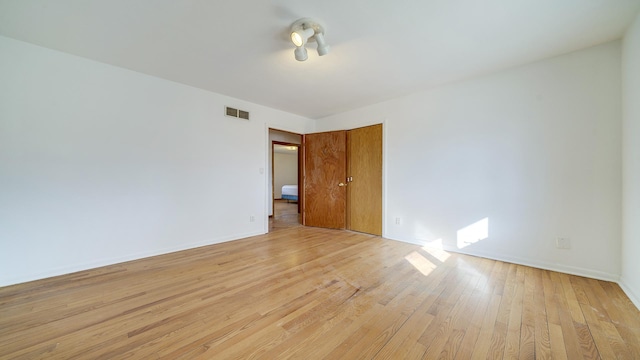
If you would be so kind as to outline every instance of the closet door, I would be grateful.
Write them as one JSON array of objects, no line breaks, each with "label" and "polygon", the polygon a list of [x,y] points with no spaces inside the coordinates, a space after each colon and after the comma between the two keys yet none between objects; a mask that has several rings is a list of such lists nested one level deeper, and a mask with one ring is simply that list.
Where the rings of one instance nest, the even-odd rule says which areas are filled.
[{"label": "closet door", "polygon": [[350,230],[377,235],[382,235],[382,125],[375,125],[351,130],[309,134],[305,135],[303,140],[304,164],[303,225],[310,226]]},{"label": "closet door", "polygon": [[309,226],[338,229],[344,229],[346,225],[346,131],[336,131],[332,132],[318,133],[304,135],[303,141],[304,161],[304,189],[303,224]]},{"label": "closet door", "polygon": [[355,231],[377,235],[382,235],[382,124],[349,130],[347,134],[347,175],[349,180],[347,190],[347,229]]}]

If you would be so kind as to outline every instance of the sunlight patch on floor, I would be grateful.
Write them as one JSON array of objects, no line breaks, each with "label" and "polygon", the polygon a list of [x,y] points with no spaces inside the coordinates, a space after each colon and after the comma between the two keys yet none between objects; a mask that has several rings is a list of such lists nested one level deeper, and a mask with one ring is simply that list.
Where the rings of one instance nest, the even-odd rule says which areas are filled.
[{"label": "sunlight patch on floor", "polygon": [[405,259],[424,275],[427,276],[438,266],[436,266],[422,255],[415,251],[413,252],[406,256],[405,255]]}]

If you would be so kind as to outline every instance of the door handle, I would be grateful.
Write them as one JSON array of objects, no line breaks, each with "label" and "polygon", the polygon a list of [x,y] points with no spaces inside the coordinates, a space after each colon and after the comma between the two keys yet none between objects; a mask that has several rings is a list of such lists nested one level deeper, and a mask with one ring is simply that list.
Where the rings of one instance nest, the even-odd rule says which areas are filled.
[{"label": "door handle", "polygon": [[341,182],[341,183],[338,184],[339,187],[343,187],[348,185],[346,184]]}]

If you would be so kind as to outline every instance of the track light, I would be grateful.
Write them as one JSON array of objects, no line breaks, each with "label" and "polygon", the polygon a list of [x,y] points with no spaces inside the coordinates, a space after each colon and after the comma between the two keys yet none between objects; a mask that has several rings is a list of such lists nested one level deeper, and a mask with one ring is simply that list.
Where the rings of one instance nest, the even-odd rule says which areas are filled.
[{"label": "track light", "polygon": [[291,32],[290,34],[291,40],[296,47],[294,53],[296,60],[301,61],[307,60],[308,56],[305,46],[309,42],[315,41],[317,44],[317,51],[319,56],[323,56],[329,53],[329,46],[325,43],[324,36],[324,29],[317,21],[307,18],[302,18],[293,23],[291,27]]},{"label": "track light", "polygon": [[307,42],[310,37],[314,36],[314,31],[311,27],[306,29],[302,29],[294,31],[291,34],[291,39],[294,44],[298,47],[304,46]]},{"label": "track light", "polygon": [[329,50],[329,46],[325,43],[323,33],[319,33],[314,36],[318,45],[317,48],[318,55],[321,56],[328,54]]},{"label": "track light", "polygon": [[299,61],[304,61],[308,59],[308,54],[306,48],[303,46],[298,46],[294,51],[295,59]]}]

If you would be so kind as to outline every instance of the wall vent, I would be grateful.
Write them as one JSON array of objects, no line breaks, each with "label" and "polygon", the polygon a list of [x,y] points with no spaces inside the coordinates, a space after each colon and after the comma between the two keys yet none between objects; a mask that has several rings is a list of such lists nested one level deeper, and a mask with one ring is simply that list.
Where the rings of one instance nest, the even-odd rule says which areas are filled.
[{"label": "wall vent", "polygon": [[249,120],[249,112],[247,111],[237,109],[229,107],[225,107],[225,114],[228,116],[244,119]]},{"label": "wall vent", "polygon": [[234,108],[228,107],[226,107],[226,115],[228,116],[237,117],[238,115],[238,110]]}]

